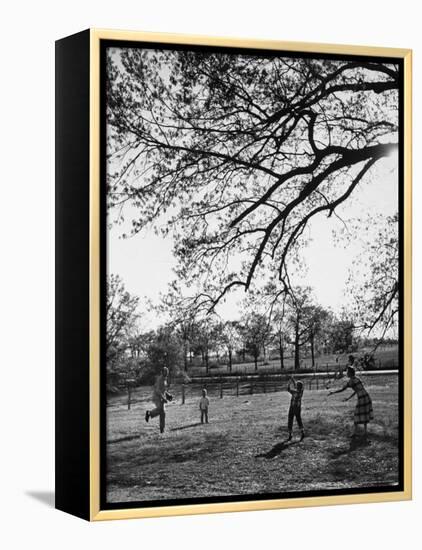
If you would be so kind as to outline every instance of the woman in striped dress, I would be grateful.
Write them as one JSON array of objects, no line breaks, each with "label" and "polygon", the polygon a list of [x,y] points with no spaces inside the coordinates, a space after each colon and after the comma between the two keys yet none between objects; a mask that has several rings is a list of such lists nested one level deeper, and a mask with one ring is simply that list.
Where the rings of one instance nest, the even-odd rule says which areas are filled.
[{"label": "woman in striped dress", "polygon": [[346,401],[350,400],[355,395],[357,395],[357,402],[354,415],[354,430],[353,437],[357,436],[358,427],[359,423],[364,425],[364,433],[367,434],[367,424],[374,418],[371,398],[365,388],[361,380],[356,377],[355,370],[351,365],[347,369],[347,374],[349,381],[340,389],[335,391],[331,391],[329,395],[342,392],[349,388],[353,390],[353,393],[344,400]]}]

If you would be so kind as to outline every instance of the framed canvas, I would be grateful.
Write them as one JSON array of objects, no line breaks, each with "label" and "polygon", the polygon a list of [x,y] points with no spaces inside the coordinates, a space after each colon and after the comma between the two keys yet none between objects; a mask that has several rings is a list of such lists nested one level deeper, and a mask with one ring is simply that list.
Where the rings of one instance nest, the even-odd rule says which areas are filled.
[{"label": "framed canvas", "polygon": [[86,519],[97,520],[411,499],[411,51],[404,49],[232,39],[90,29],[56,42],[56,508]]}]

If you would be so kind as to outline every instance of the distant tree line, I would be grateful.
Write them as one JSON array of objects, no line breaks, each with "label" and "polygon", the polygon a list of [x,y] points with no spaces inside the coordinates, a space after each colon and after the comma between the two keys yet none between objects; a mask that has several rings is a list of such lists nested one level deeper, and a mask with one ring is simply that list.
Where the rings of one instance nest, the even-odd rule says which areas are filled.
[{"label": "distant tree line", "polygon": [[112,275],[108,280],[107,305],[107,368],[111,379],[134,378],[139,381],[150,382],[162,367],[168,367],[172,375],[189,376],[192,367],[201,367],[204,373],[210,373],[213,365],[227,365],[227,372],[232,372],[233,364],[253,362],[255,371],[259,370],[259,363],[268,364],[269,360],[278,360],[280,371],[285,370],[287,357],[297,371],[301,366],[303,356],[309,357],[309,367],[315,367],[318,355],[349,353],[357,348],[355,324],[348,315],[337,315],[315,302],[310,288],[299,288],[287,299],[279,301],[273,287],[269,284],[260,292],[253,293],[243,301],[239,318],[232,320],[223,320],[214,312],[202,316],[188,307],[190,303],[184,299],[180,290],[175,285],[163,299],[156,313],[167,313],[168,321],[151,330],[141,330],[137,310],[139,299],[127,292],[121,279]]}]

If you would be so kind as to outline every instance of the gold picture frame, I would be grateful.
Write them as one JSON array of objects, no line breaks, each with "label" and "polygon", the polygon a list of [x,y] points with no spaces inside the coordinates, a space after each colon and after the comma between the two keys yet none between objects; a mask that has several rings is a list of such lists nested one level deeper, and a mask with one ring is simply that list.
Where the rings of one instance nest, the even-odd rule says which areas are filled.
[{"label": "gold picture frame", "polygon": [[[84,500],[83,511],[78,512],[78,504],[74,502],[68,504],[64,493],[69,490],[63,479],[69,467],[58,468],[59,484],[64,483],[61,489],[57,507],[93,521],[133,518],[244,511],[408,500],[412,498],[412,432],[411,327],[412,313],[411,309],[412,293],[411,265],[412,251],[412,194],[411,190],[412,168],[412,76],[412,51],[408,49],[259,40],[143,32],[91,29],[84,34],[83,51],[89,43],[87,54],[89,66],[89,152],[89,232],[86,238],[89,243],[89,271],[87,275],[89,287],[89,355],[83,368],[89,370],[89,379],[85,379],[89,396],[89,469],[84,474],[89,483],[83,490]],[[403,179],[404,183],[403,283],[404,294],[401,298],[404,310],[403,320],[404,326],[403,405],[403,490],[390,492],[320,496],[198,504],[163,505],[151,507],[132,507],[102,510],[100,504],[101,460],[100,429],[100,339],[101,321],[100,298],[100,210],[101,206],[100,189],[100,107],[101,97],[100,60],[100,44],[102,40],[201,46],[325,54],[389,57],[404,60],[404,95],[403,99],[404,121],[403,143],[404,149]],[[61,414],[72,414],[61,409],[66,408],[63,385],[58,386]],[[69,420],[64,420],[64,415],[57,430],[68,426]],[[59,55],[58,68],[65,63],[64,57]],[[58,452],[58,461],[64,461],[63,450]],[[63,39],[62,43],[70,47],[70,39]],[[59,364],[56,368],[60,370],[64,367]]]}]

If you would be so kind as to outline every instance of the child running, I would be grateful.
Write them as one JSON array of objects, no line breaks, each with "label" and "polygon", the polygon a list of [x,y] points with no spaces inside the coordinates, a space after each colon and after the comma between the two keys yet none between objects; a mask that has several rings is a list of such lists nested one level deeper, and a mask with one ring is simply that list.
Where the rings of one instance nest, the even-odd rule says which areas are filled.
[{"label": "child running", "polygon": [[291,441],[292,437],[293,423],[295,417],[301,432],[301,436],[300,441],[304,440],[305,434],[303,423],[301,417],[301,407],[303,392],[304,390],[302,381],[297,381],[292,377],[289,381],[288,385],[287,390],[291,395],[291,399],[289,411],[288,416],[288,433],[289,431],[288,441]]},{"label": "child running", "polygon": [[342,392],[349,388],[353,390],[352,394],[343,401],[348,401],[355,395],[357,395],[357,402],[354,415],[354,432],[351,437],[358,437],[358,424],[364,424],[364,435],[367,436],[367,423],[374,419],[372,401],[369,395],[360,379],[356,377],[355,371],[354,367],[350,366],[347,369],[347,375],[349,380],[342,388],[335,391],[332,391],[327,395],[331,395]]},{"label": "child running", "polygon": [[209,399],[207,396],[207,390],[204,388],[202,391],[202,396],[199,403],[199,408],[201,412],[201,423],[204,423],[204,419],[206,424],[207,422],[208,424],[208,417]]}]

